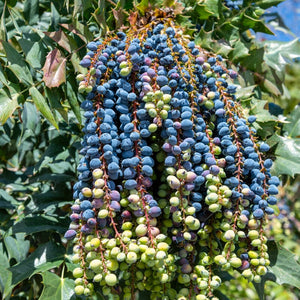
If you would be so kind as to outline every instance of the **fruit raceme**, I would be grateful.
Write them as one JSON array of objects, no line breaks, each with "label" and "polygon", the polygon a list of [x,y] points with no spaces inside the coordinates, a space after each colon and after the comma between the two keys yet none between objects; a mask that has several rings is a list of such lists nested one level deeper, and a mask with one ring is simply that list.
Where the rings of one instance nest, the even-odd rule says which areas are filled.
[{"label": "fruit raceme", "polygon": [[226,69],[226,65],[221,56],[206,52],[191,41],[186,40],[171,18],[164,18],[164,25],[158,18],[138,30],[132,29],[87,45],[88,51],[80,64],[88,69],[87,76],[79,75],[79,90],[88,95],[81,105],[85,117],[84,136],[80,153],[82,157],[78,166],[78,181],[75,185],[70,227],[64,237],[74,241],[73,263],[79,264],[74,271],[76,294],[89,297],[97,290],[105,295],[113,294],[116,299],[137,299],[139,291],[151,291],[151,299],[217,299],[213,292],[221,285],[221,278],[217,275],[220,270],[229,271],[236,268],[248,280],[258,282],[266,272],[269,263],[264,226],[268,215],[273,214],[279,180],[269,172],[273,162],[266,155],[270,146],[259,140],[252,125],[256,120],[255,116],[244,117],[243,109],[235,96],[236,86],[232,84],[237,75],[235,71]]}]

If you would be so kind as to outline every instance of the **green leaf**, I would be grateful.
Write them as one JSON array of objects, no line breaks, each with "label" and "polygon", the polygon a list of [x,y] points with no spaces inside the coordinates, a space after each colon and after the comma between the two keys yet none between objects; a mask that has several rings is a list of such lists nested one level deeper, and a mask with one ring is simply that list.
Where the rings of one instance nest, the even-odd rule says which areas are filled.
[{"label": "green leaf", "polygon": [[17,102],[18,94],[13,94],[10,98],[9,96],[2,88],[0,91],[0,123],[2,126],[13,113],[18,106],[18,100]]},{"label": "green leaf", "polygon": [[286,284],[296,287],[300,290],[300,276],[299,278],[300,270],[300,265],[297,261],[296,255],[291,252],[283,247],[279,244],[273,241],[268,241],[268,250],[270,262],[270,266],[269,267],[271,271],[276,277],[276,282],[281,285]]},{"label": "green leaf", "polygon": [[0,244],[0,290],[3,297],[3,299],[9,294],[11,289],[12,289],[11,284],[12,274],[7,269],[9,268],[10,264],[9,265],[9,260],[5,253],[4,253],[2,244]]},{"label": "green leaf", "polygon": [[18,233],[17,235],[16,233],[16,238],[11,237],[13,236],[8,236],[4,238],[4,242],[10,259],[15,258],[17,262],[20,262],[26,258],[30,246],[30,242],[29,240],[25,240],[25,235],[22,233]]},{"label": "green leaf", "polygon": [[67,230],[68,225],[69,221],[65,218],[53,218],[45,216],[40,215],[42,216],[35,215],[37,216],[23,218],[22,220],[14,224],[12,228],[13,233],[17,233],[22,232],[28,234],[45,231],[51,231],[63,233]]},{"label": "green leaf", "polygon": [[25,102],[24,105],[22,113],[23,127],[32,132],[35,132],[38,123],[40,123],[40,115],[37,113],[36,108],[34,104],[30,102]]},{"label": "green leaf", "polygon": [[256,85],[252,85],[250,86],[244,87],[237,89],[236,94],[235,94],[238,100],[239,99],[247,99],[254,94],[254,90],[256,87]]},{"label": "green leaf", "polygon": [[6,9],[6,2],[5,0],[2,13],[1,17],[0,30],[0,40],[4,40],[5,41],[7,40],[6,31],[5,17]]},{"label": "green leaf", "polygon": [[293,177],[297,174],[300,174],[300,138],[295,138],[285,137],[274,135],[267,141],[271,146],[278,144],[275,151],[276,159],[274,163],[272,168],[272,172],[278,175],[284,175],[282,174],[288,175]]},{"label": "green leaf", "polygon": [[74,113],[80,124],[81,124],[81,113],[79,104],[78,99],[70,82],[68,80],[67,85],[66,92],[68,101]]},{"label": "green leaf", "polygon": [[9,84],[9,82],[5,76],[5,74],[2,66],[0,63],[0,81],[3,85],[8,86]]},{"label": "green leaf", "polygon": [[211,12],[212,12],[213,16],[219,17],[219,5],[220,1],[218,0],[205,0],[204,3],[207,8],[208,11]]},{"label": "green leaf", "polygon": [[59,190],[61,191],[51,191],[51,190],[40,194],[35,194],[34,193],[33,198],[36,208],[33,212],[39,212],[44,211],[47,213],[49,210],[49,214],[54,211],[59,207],[61,207],[67,204],[71,204],[71,202],[72,196],[71,191]]},{"label": "green leaf", "polygon": [[232,46],[233,48],[233,49],[229,54],[230,59],[234,61],[240,61],[241,58],[245,58],[245,57],[249,56],[249,50],[245,45],[244,43],[239,40]]},{"label": "green leaf", "polygon": [[288,135],[288,137],[295,138],[300,138],[300,107],[298,106],[289,114],[287,120],[289,123],[285,123],[283,127],[283,131],[285,131]]},{"label": "green leaf", "polygon": [[54,3],[54,2],[51,1],[51,24],[55,29],[56,31],[58,28],[59,23],[61,23],[61,15],[58,11]]},{"label": "green leaf", "polygon": [[217,296],[219,300],[230,300],[228,297],[219,291],[215,291],[214,294],[216,296]]},{"label": "green leaf", "polygon": [[30,25],[32,25],[38,22],[39,18],[39,0],[26,0],[24,4],[24,16]]},{"label": "green leaf", "polygon": [[196,4],[195,8],[195,12],[199,18],[199,19],[203,20],[207,20],[212,14],[213,16],[213,12],[212,12],[208,10],[207,11],[207,6],[203,4]]},{"label": "green leaf", "polygon": [[65,250],[63,246],[56,244],[52,242],[47,243],[40,246],[31,254],[24,260],[20,263],[8,269],[12,272],[12,284],[15,285],[27,278],[31,277],[33,275],[59,266],[63,262],[64,258]]},{"label": "green leaf", "polygon": [[76,17],[77,14],[82,11],[82,0],[74,0],[74,4],[73,17]]},{"label": "green leaf", "polygon": [[44,115],[46,119],[48,119],[53,126],[57,129],[59,129],[57,124],[51,111],[45,99],[42,94],[38,91],[36,87],[31,87],[29,90],[29,92],[38,110]]},{"label": "green leaf", "polygon": [[276,96],[280,96],[281,94],[280,90],[279,89],[276,84],[275,84],[269,80],[265,78],[264,77],[263,83],[263,87],[269,92],[275,95]]},{"label": "green leaf", "polygon": [[35,166],[34,168],[36,171],[40,171],[43,167],[48,167],[49,163],[53,163],[56,159],[57,158],[55,157],[60,155],[65,151],[68,146],[69,148],[70,137],[68,136],[58,136],[50,141],[46,150],[43,154],[39,161]]},{"label": "green leaf", "polygon": [[51,89],[46,87],[45,90],[45,95],[49,102],[52,109],[54,110],[54,109],[58,111],[65,121],[66,122],[68,122],[68,112],[62,105],[60,101],[61,95],[61,90],[58,88],[51,88]]},{"label": "green leaf", "polygon": [[87,69],[82,67],[80,64],[80,62],[81,60],[79,55],[78,52],[73,52],[71,56],[71,59],[70,59],[73,66],[76,72],[81,74],[85,74],[87,73]]},{"label": "green leaf", "polygon": [[289,64],[290,63],[295,59],[299,58],[300,56],[300,43],[298,39],[296,39],[289,42],[267,41],[269,42],[265,44],[266,46],[266,51],[264,57],[265,60],[267,64],[273,68],[278,71],[282,71],[285,65]]},{"label": "green leaf", "polygon": [[6,54],[7,60],[11,63],[8,67],[16,76],[19,80],[19,81],[29,85],[33,84],[33,80],[30,72],[27,65],[24,60],[21,54],[19,54],[15,48],[11,46],[11,44],[7,42],[3,41],[1,41],[2,44]]},{"label": "green leaf", "polygon": [[109,27],[107,26],[105,13],[106,9],[106,1],[100,1],[100,6],[96,9],[94,13],[91,13],[94,18],[99,25],[102,30],[105,35],[108,30],[109,32]]},{"label": "green leaf", "polygon": [[26,56],[26,60],[33,68],[40,69],[42,66],[44,62],[46,54],[46,49],[44,45],[41,41],[34,43],[29,51]]},{"label": "green leaf", "polygon": [[256,5],[264,9],[266,9],[270,7],[275,6],[284,1],[286,0],[262,0],[257,2],[256,1]]},{"label": "green leaf", "polygon": [[0,208],[7,209],[14,209],[19,203],[10,195],[5,191],[2,189],[0,189]]},{"label": "green leaf", "polygon": [[255,31],[256,32],[260,32],[273,35],[273,33],[265,24],[262,20],[256,19],[244,14],[242,18],[240,23],[241,25],[241,29],[248,30],[246,29],[251,29]]},{"label": "green leaf", "polygon": [[199,45],[204,48],[209,49],[211,48],[212,41],[212,32],[206,32],[202,27],[201,29],[198,33],[197,37],[195,39],[195,43]]},{"label": "green leaf", "polygon": [[276,278],[274,274],[270,272],[266,272],[268,273],[261,277],[261,282],[259,283],[252,282],[256,290],[260,300],[265,300],[265,285],[266,281],[271,281],[275,282],[276,280]]},{"label": "green leaf", "polygon": [[9,65],[8,67],[15,75],[18,78],[19,82],[27,85],[31,85],[33,83],[31,74],[30,73],[27,67],[24,70],[24,66],[22,66],[18,64],[11,64],[13,65]]},{"label": "green leaf", "polygon": [[55,274],[48,271],[43,273],[42,274],[44,287],[41,295],[39,299],[40,300],[54,300],[52,299],[59,300],[69,300],[74,294],[74,289],[75,285],[73,280],[67,278],[63,278],[58,276]]},{"label": "green leaf", "polygon": [[136,6],[136,7],[143,16],[149,5],[149,0],[141,0],[141,2],[137,5]]},{"label": "green leaf", "polygon": [[264,123],[273,121],[273,122],[277,121],[277,118],[275,116],[271,115],[268,109],[268,101],[262,100],[257,100],[253,99],[251,103],[251,114],[255,115],[257,118],[257,122]]}]

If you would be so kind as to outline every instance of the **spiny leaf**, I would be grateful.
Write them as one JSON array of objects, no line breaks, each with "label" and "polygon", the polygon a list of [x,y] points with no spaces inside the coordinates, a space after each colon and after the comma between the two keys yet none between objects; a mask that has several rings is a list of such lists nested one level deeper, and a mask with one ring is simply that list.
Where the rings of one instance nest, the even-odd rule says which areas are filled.
[{"label": "spiny leaf", "polygon": [[276,70],[279,71],[283,70],[284,66],[296,59],[300,57],[300,43],[298,39],[296,39],[289,42],[268,41],[268,43],[266,43],[266,51],[264,57],[265,60],[267,64]]},{"label": "spiny leaf", "polygon": [[276,277],[273,273],[269,272],[267,272],[267,274],[262,277],[260,283],[257,283],[253,282],[253,284],[255,288],[260,300],[265,300],[265,285],[266,281],[271,281],[275,282],[276,281]]},{"label": "spiny leaf", "polygon": [[205,0],[204,2],[206,6],[208,11],[212,12],[214,16],[219,17],[219,0]]},{"label": "spiny leaf", "polygon": [[269,267],[271,271],[276,277],[276,282],[281,285],[286,284],[291,285],[300,289],[300,280],[299,276],[300,272],[300,265],[296,259],[296,255],[291,252],[283,247],[279,244],[273,241],[268,241],[268,250],[270,258],[269,258],[271,263]]},{"label": "spiny leaf", "polygon": [[274,6],[275,6],[284,1],[285,0],[262,0],[255,3],[260,7],[264,9]]},{"label": "spiny leaf", "polygon": [[25,234],[21,233],[17,233],[15,238],[11,236],[6,236],[4,239],[5,245],[10,259],[14,258],[19,262],[20,262],[25,259],[30,246],[30,242],[29,240],[25,240]]},{"label": "spiny leaf", "polygon": [[56,48],[48,53],[44,66],[42,69],[44,73],[43,81],[45,82],[46,86],[50,88],[55,87],[57,87],[66,81],[66,58],[63,57],[60,51]]},{"label": "spiny leaf", "polygon": [[287,120],[289,123],[284,124],[283,129],[288,135],[289,137],[294,138],[300,138],[300,108],[299,106],[295,108],[288,117]]},{"label": "spiny leaf", "polygon": [[44,288],[40,297],[39,300],[50,300],[54,299],[65,300],[69,300],[74,294],[74,289],[75,285],[73,280],[66,278],[59,277],[55,274],[48,271],[43,273],[42,273]]},{"label": "spiny leaf", "polygon": [[149,0],[141,0],[141,2],[137,5],[136,6],[136,7],[143,16],[145,13],[145,12],[149,6],[150,5]]},{"label": "spiny leaf", "polygon": [[285,137],[274,135],[267,142],[272,146],[278,144],[275,151],[276,159],[273,166],[272,170],[274,174],[280,175],[284,175],[282,174],[288,175],[293,177],[297,174],[300,174],[300,138],[295,138]]},{"label": "spiny leaf", "polygon": [[252,29],[256,32],[260,32],[273,35],[275,34],[266,26],[262,20],[256,19],[244,14],[242,19],[241,20],[241,28],[247,29],[251,28]]}]

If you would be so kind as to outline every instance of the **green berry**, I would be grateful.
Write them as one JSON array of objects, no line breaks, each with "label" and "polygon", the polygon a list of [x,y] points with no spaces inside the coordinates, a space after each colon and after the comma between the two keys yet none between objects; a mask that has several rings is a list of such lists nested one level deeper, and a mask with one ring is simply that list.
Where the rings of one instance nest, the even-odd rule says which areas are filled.
[{"label": "green berry", "polygon": [[118,281],[116,275],[114,274],[107,274],[105,277],[105,281],[108,286],[114,286],[116,285]]}]

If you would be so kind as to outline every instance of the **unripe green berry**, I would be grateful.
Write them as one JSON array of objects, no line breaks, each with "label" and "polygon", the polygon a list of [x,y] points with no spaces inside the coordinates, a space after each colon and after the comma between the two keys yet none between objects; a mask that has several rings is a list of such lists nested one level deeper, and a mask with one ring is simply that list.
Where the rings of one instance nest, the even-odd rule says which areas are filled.
[{"label": "unripe green berry", "polygon": [[80,285],[79,285],[77,286],[76,286],[74,290],[75,292],[75,294],[79,296],[79,295],[83,295],[84,291],[84,286]]},{"label": "unripe green berry", "polygon": [[241,259],[240,259],[236,257],[234,259],[234,257],[229,260],[231,266],[235,268],[239,268],[242,264],[242,263]]},{"label": "unripe green berry", "polygon": [[84,273],[83,274],[83,269],[78,267],[74,269],[73,272],[73,276],[74,278],[78,278],[82,277]]},{"label": "unripe green berry", "polygon": [[105,281],[108,286],[114,286],[116,285],[118,280],[117,279],[116,275],[114,274],[107,274],[105,277]]},{"label": "unripe green berry", "polygon": [[224,238],[228,241],[230,241],[234,239],[235,238],[235,234],[233,230],[229,230],[224,233]]}]

